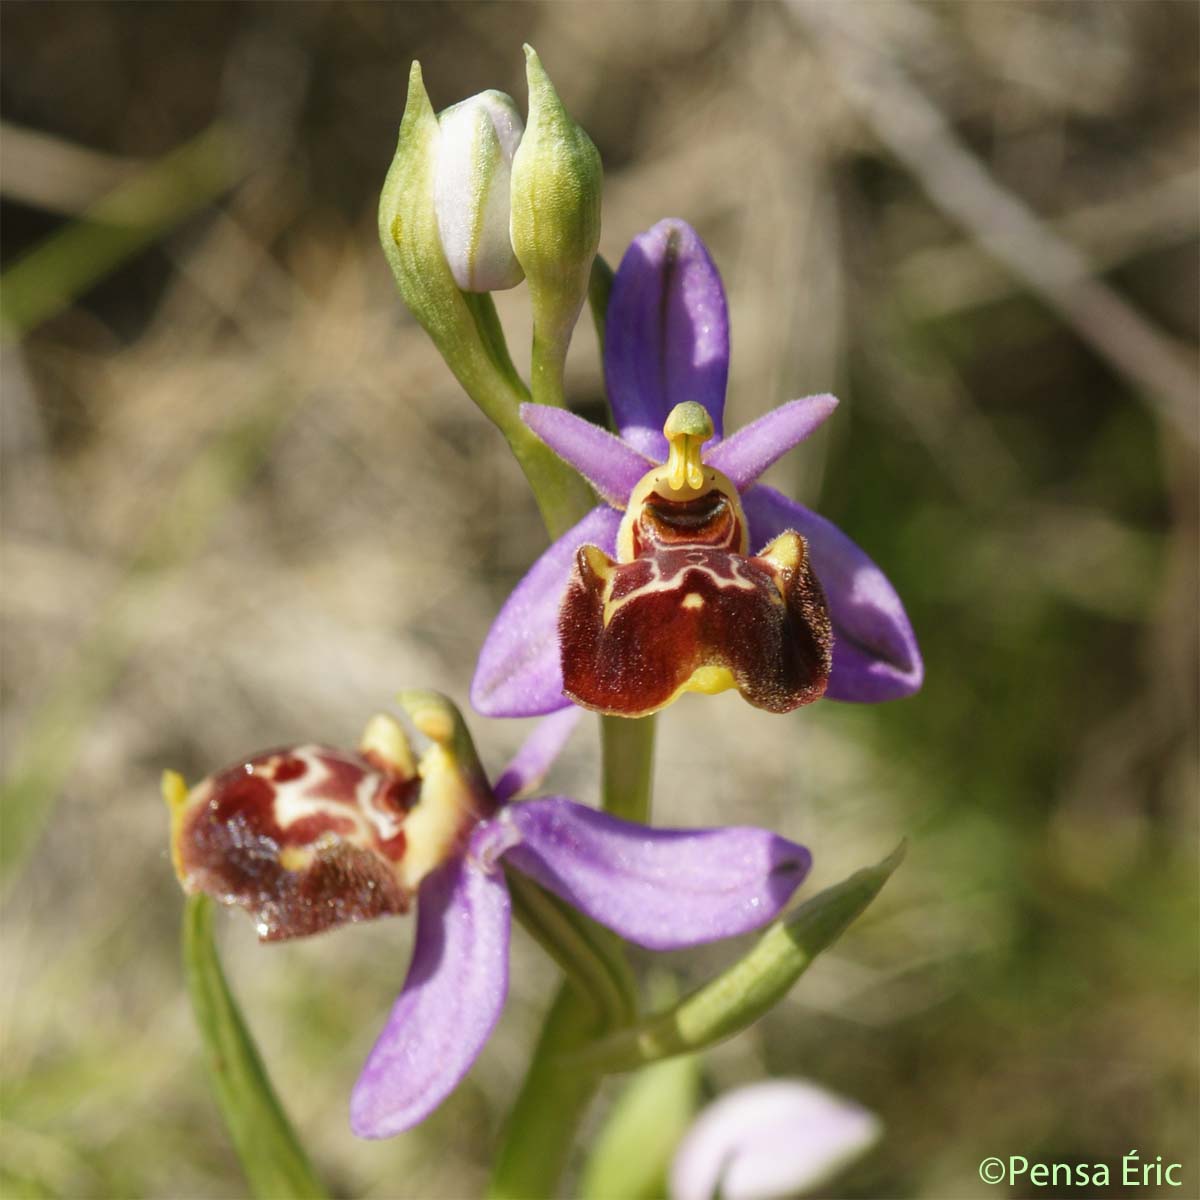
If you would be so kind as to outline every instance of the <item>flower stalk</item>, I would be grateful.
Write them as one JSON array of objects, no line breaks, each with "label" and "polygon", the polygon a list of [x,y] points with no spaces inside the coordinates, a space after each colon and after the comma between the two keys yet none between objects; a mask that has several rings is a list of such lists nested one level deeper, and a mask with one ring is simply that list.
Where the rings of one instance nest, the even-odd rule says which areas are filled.
[{"label": "flower stalk", "polygon": [[[604,1071],[581,1065],[582,1056],[608,1032],[633,1026],[629,1018],[614,1025],[612,1016],[588,1019],[597,1003],[568,976],[552,1005],[506,1127],[488,1194],[491,1200],[515,1200],[553,1195],[579,1125],[602,1080]],[[653,717],[638,721],[602,717],[602,794],[606,811],[631,821],[648,821],[651,804],[654,731]],[[613,946],[624,976],[632,979],[623,949],[617,941]],[[635,995],[632,1017],[637,1014]]]},{"label": "flower stalk", "polygon": [[605,810],[626,820],[649,824],[651,812],[655,734],[655,718],[654,714],[643,718],[628,718],[604,715],[600,717],[602,763],[602,800]]},{"label": "flower stalk", "polygon": [[529,100],[528,126],[512,163],[512,248],[527,278],[533,314],[531,381],[533,397],[540,403],[563,407],[563,373],[570,339],[588,291],[590,275],[600,236],[602,171],[599,154],[587,134],[568,114],[534,49],[525,46]]}]

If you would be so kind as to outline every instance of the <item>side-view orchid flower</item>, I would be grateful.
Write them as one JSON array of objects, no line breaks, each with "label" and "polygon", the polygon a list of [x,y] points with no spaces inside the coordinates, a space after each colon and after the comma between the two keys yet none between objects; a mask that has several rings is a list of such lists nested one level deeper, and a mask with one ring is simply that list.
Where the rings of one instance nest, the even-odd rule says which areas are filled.
[{"label": "side-view orchid flower", "polygon": [[372,718],[356,753],[309,744],[256,755],[187,788],[180,777],[169,774],[163,787],[172,810],[172,856],[182,887],[249,910],[265,942],[301,936],[418,906],[415,947],[405,984],[353,1091],[350,1124],[361,1137],[390,1137],[421,1121],[455,1088],[477,1057],[498,1020],[507,992],[511,905],[504,869],[514,869],[631,942],[653,950],[677,949],[729,937],[763,926],[778,914],[808,872],[808,850],[757,827],[665,831],[627,822],[559,796],[512,803],[539,783],[576,723],[577,711],[559,713],[540,724],[495,784],[488,784],[458,710],[438,692],[409,692],[400,701],[429,746],[418,762],[401,725],[387,714]]},{"label": "side-view orchid flower", "polygon": [[914,633],[895,589],[868,556],[832,523],[756,480],[783,454],[812,433],[834,411],[837,401],[826,394],[791,401],[725,439],[722,425],[729,352],[728,311],[720,276],[698,234],[682,220],[664,220],[633,240],[615,277],[606,315],[605,374],[618,437],[557,407],[523,405],[521,418],[546,444],[590,481],[603,501],[547,549],[514,591],[492,626],[480,656],[471,692],[473,706],[489,716],[535,716],[574,703],[627,717],[653,713],[686,690],[713,692],[734,686],[755,706],[781,713],[821,697],[870,703],[910,695],[920,687],[924,670]]}]

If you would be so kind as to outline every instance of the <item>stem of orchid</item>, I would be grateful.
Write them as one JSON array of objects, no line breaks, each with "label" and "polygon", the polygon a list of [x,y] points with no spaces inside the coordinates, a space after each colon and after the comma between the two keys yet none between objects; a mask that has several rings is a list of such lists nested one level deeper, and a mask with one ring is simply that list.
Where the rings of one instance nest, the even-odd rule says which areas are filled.
[{"label": "stem of orchid", "polygon": [[[589,984],[586,992],[553,947],[547,947],[569,976],[556,995],[505,1128],[489,1188],[490,1200],[524,1200],[554,1196],[579,1124],[600,1083],[601,1075],[577,1068],[561,1069],[558,1063],[615,1027],[609,1022],[619,1011],[612,1007],[608,1012]],[[647,821],[650,809],[654,726],[653,718],[634,720],[602,717],[602,795],[604,808],[632,820]],[[515,440],[501,425],[530,482],[551,538],[559,535],[583,517],[590,506],[558,486],[555,476],[528,468]],[[589,938],[590,950],[603,952],[610,971],[602,987],[615,980],[622,1001],[632,1001],[632,1015],[637,1015],[636,992],[621,942],[600,928],[584,929],[600,939]],[[563,406],[561,358],[556,372],[551,371],[545,343],[535,335],[532,373],[534,396],[539,402]],[[609,286],[603,268],[597,277],[594,269],[592,305],[603,352],[603,331],[597,306],[606,303]],[[519,917],[526,896],[520,882],[512,892]],[[627,1009],[619,1014],[622,1026],[630,1020]],[[558,465],[574,475],[573,470],[555,458]],[[561,951],[565,942],[557,940],[554,946]]]},{"label": "stem of orchid", "polygon": [[605,810],[622,819],[643,824],[649,823],[651,808],[655,735],[655,715],[641,718],[601,716],[601,732],[603,775],[602,802]]},{"label": "stem of orchid", "polygon": [[535,313],[531,355],[530,384],[534,403],[565,408],[564,378],[566,357],[574,320],[563,330],[558,326],[546,327],[551,325],[551,319],[540,321]]},{"label": "stem of orchid", "polygon": [[578,993],[566,984],[560,991],[547,1016],[526,1079],[508,1119],[487,1194],[490,1200],[546,1200],[556,1194],[558,1181],[566,1165],[576,1129],[599,1084],[599,1077],[580,1070],[562,1070],[557,1064],[564,1049],[582,1044],[595,1032],[593,1020]]},{"label": "stem of orchid", "polygon": [[515,915],[524,927],[556,962],[581,996],[593,1007],[595,1017],[607,1030],[630,1024],[637,1016],[636,986],[618,939],[516,871],[505,871]]},{"label": "stem of orchid", "polygon": [[[507,1127],[489,1193],[493,1200],[552,1196],[565,1163],[578,1125],[600,1083],[601,1073],[577,1065],[609,1030],[627,1025],[637,1009],[632,977],[620,943],[593,925],[592,932],[607,940],[614,952],[604,982],[615,977],[631,989],[621,1000],[632,1001],[633,1008],[605,1011],[603,996],[596,996],[596,982],[584,980],[554,952],[567,941],[560,934],[548,948],[569,975],[549,1015]],[[603,717],[602,722],[602,796],[605,810],[630,821],[646,822],[650,814],[655,720]],[[542,891],[513,873],[509,878],[517,883],[512,892],[518,917],[529,894]],[[601,1013],[601,1023],[588,1019],[589,1011]]]},{"label": "stem of orchid", "polygon": [[573,469],[560,459],[521,422],[517,419],[512,428],[501,427],[512,451],[530,484],[541,515],[551,538],[556,539],[584,516],[597,502],[590,486]]},{"label": "stem of orchid", "polygon": [[461,294],[478,332],[483,354],[450,356],[434,338],[461,386],[504,436],[529,483],[544,522],[552,538],[558,537],[595,505],[595,495],[585,480],[526,427],[519,417],[519,406],[529,400],[531,395],[513,365],[500,321],[490,294]]}]

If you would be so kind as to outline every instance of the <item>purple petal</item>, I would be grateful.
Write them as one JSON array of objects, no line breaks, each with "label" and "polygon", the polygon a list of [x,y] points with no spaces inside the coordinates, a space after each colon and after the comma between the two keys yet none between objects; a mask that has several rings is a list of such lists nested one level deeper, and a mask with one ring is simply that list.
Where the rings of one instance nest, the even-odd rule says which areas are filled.
[{"label": "purple petal", "polygon": [[511,902],[501,872],[490,873],[470,858],[454,858],[427,877],[420,886],[416,944],[405,984],[354,1088],[351,1099],[351,1127],[358,1136],[372,1138],[390,1137],[422,1121],[450,1094],[467,1073],[497,1023],[507,992]]},{"label": "purple petal", "polygon": [[655,464],[609,432],[565,410],[543,405],[522,404],[520,414],[525,424],[560,457],[574,467],[595,487],[601,498],[614,507],[624,508],[634,487]]},{"label": "purple petal", "polygon": [[856,544],[830,522],[767,486],[755,485],[743,497],[753,547],[760,547],[785,530],[792,529],[806,537],[813,566],[826,595],[834,630],[833,668],[824,697],[843,701],[876,702],[908,696],[919,689],[923,680],[923,665],[916,639],[900,598],[884,574]]},{"label": "purple petal", "polygon": [[521,841],[506,852],[507,861],[576,908],[635,943],[653,950],[676,949],[734,936],[762,926],[778,914],[807,873],[812,860],[808,851],[765,830],[747,827],[689,830],[663,830],[627,822],[556,796],[506,808],[504,820],[515,825]]},{"label": "purple petal", "polygon": [[483,715],[495,717],[518,717],[542,715],[570,705],[564,694],[557,633],[558,611],[579,546],[591,542],[612,556],[621,515],[607,506],[598,506],[557,540],[538,559],[507,600],[490,629],[480,654],[470,692],[472,705]]},{"label": "purple petal", "polygon": [[666,459],[666,443],[661,430],[674,405],[688,400],[701,403],[712,417],[716,437],[721,436],[729,353],[727,305],[720,276],[697,232],[683,221],[668,218],[632,240],[615,277],[607,312],[604,363],[610,401],[620,435],[640,452],[660,462]]},{"label": "purple petal", "polygon": [[704,454],[705,463],[724,473],[742,492],[785,453],[812,433],[832,413],[838,402],[832,395],[820,394],[792,401],[777,408],[739,430]]},{"label": "purple petal", "polygon": [[710,1200],[718,1195],[729,1200],[768,1200],[800,1194],[822,1183],[867,1151],[879,1139],[882,1124],[872,1112],[803,1080],[771,1080],[732,1090],[704,1109],[681,1142],[671,1168],[669,1194],[672,1200]]},{"label": "purple petal", "polygon": [[521,794],[529,792],[539,784],[563,748],[581,717],[583,710],[573,706],[549,716],[540,721],[509,763],[493,787],[496,800],[502,804]]}]

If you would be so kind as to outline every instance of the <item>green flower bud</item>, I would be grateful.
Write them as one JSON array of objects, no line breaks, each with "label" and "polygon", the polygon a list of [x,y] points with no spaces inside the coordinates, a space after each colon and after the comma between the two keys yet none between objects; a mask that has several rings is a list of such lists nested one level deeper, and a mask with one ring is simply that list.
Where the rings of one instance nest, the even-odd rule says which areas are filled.
[{"label": "green flower bud", "polygon": [[526,46],[529,107],[527,127],[513,161],[511,195],[511,243],[529,285],[534,319],[532,390],[536,401],[562,405],[562,370],[571,334],[587,294],[590,269],[599,243],[602,170],[599,155],[592,141],[568,114],[532,47]]},{"label": "green flower bud", "polygon": [[382,247],[403,300],[430,337],[468,395],[503,432],[533,486],[549,528],[556,537],[595,502],[588,485],[521,422],[518,409],[529,394],[513,366],[491,295],[462,291],[457,283],[443,249],[435,202],[437,158],[442,132],[423,84],[419,64],[413,63],[397,148],[380,196],[379,233]]},{"label": "green flower bud", "polygon": [[502,92],[489,90],[448,108],[438,115],[439,132],[434,180],[435,208],[442,249],[456,283],[463,291],[484,292],[515,287],[525,277],[510,242],[510,182],[512,162],[525,128],[513,100]]},{"label": "green flower bud", "polygon": [[520,425],[516,412],[525,392],[513,370],[489,296],[465,295],[456,282],[442,247],[435,201],[437,161],[442,134],[422,81],[419,65],[414,62],[396,152],[380,197],[379,226],[380,241],[401,295],[466,390],[487,415],[508,432]]}]

